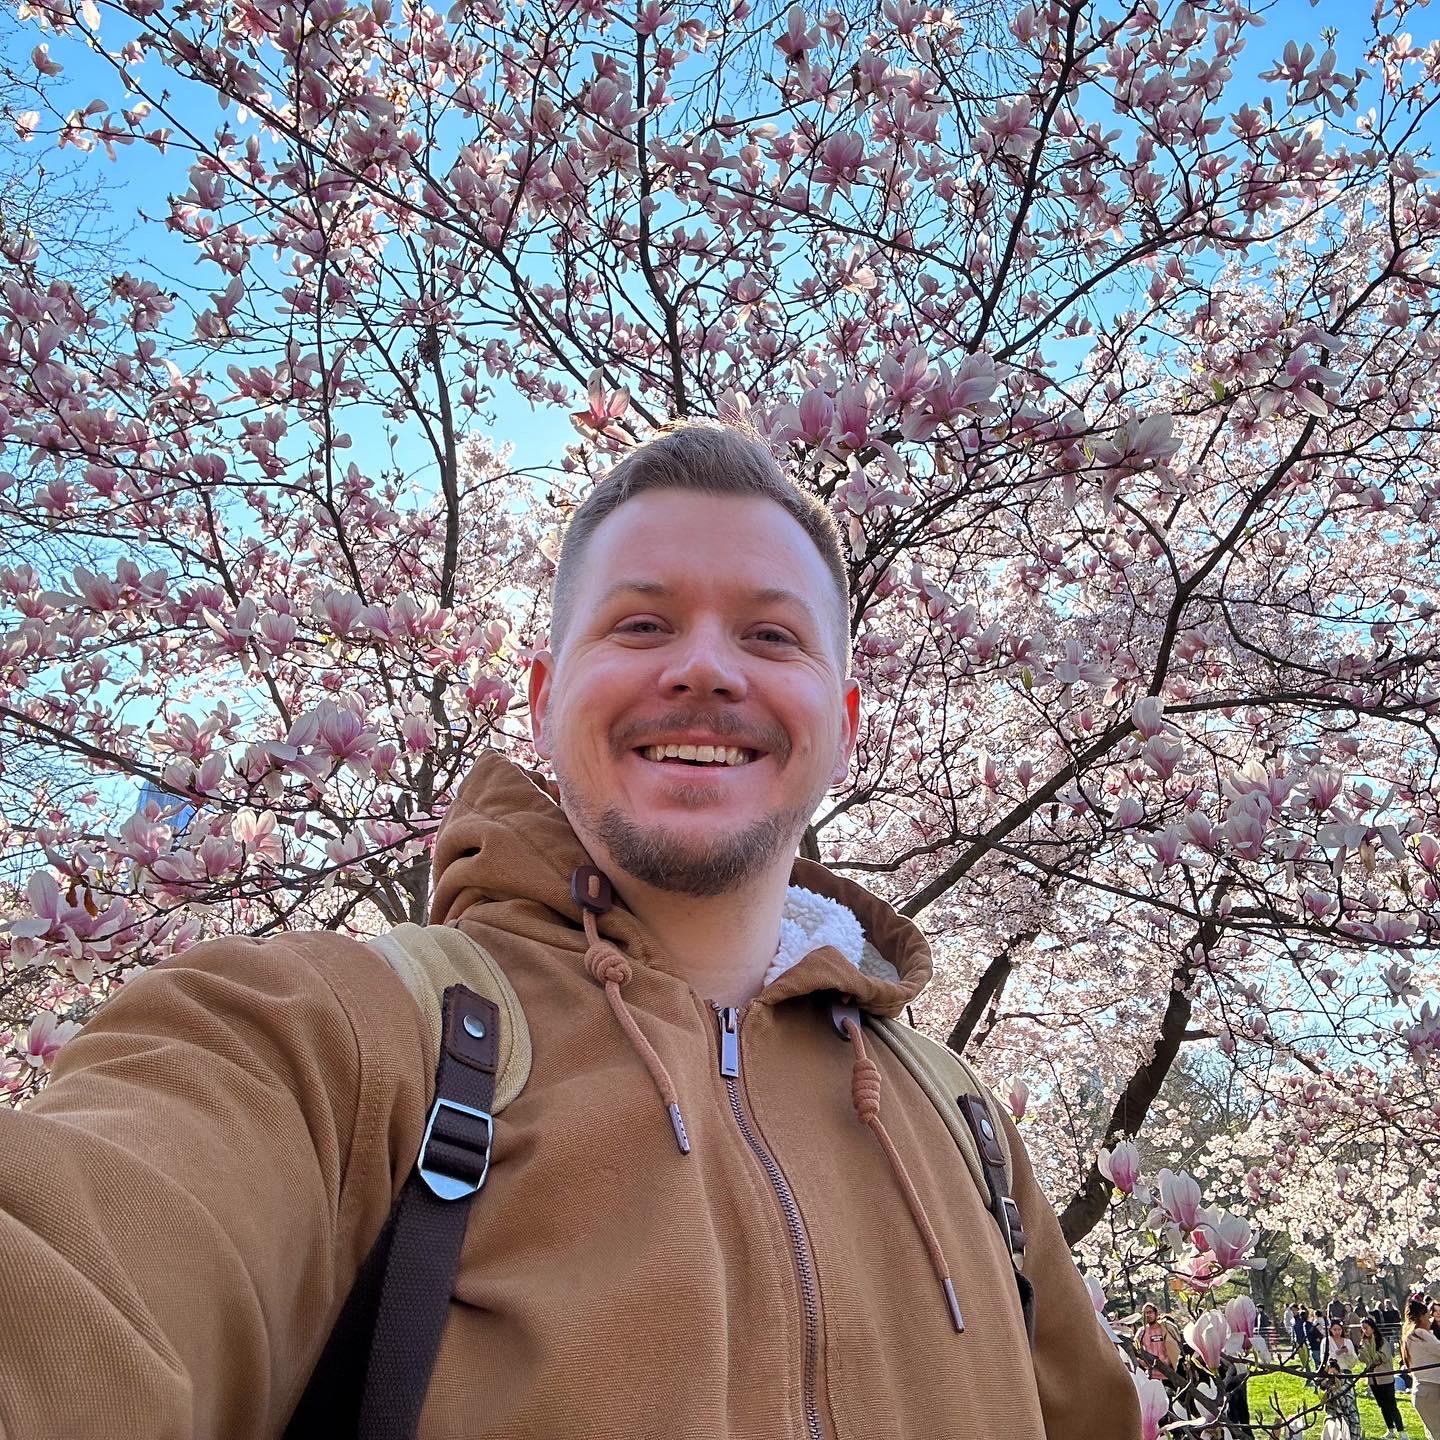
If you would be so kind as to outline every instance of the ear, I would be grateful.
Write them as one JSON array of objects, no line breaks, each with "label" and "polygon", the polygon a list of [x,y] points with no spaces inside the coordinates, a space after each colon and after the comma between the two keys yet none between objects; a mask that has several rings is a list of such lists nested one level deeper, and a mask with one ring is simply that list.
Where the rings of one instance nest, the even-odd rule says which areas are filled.
[{"label": "ear", "polygon": [[532,657],[527,682],[528,702],[532,743],[538,755],[547,760],[553,758],[547,722],[555,669],[555,662],[550,650],[540,650]]},{"label": "ear", "polygon": [[853,677],[844,681],[843,716],[844,729],[831,781],[831,785],[839,785],[846,779],[857,740],[861,697],[859,683]]}]

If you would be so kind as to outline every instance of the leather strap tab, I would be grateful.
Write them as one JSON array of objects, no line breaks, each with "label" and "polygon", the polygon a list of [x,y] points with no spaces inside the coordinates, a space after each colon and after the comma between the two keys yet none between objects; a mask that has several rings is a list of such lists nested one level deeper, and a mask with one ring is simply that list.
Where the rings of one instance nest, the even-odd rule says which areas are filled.
[{"label": "leather strap tab", "polygon": [[977,1142],[983,1165],[1004,1171],[1004,1155],[988,1108],[978,1096],[966,1094],[957,1097]]},{"label": "leather strap tab", "polygon": [[446,997],[450,1002],[445,1011],[442,1043],[445,1054],[454,1060],[481,1071],[493,1077],[498,1070],[500,1025],[499,1009],[495,1004],[458,985],[447,992]]}]

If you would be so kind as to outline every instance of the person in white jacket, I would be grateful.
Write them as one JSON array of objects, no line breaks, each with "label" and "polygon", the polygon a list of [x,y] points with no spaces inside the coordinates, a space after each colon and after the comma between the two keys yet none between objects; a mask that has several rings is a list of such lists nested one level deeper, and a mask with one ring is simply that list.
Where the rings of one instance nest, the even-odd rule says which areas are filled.
[{"label": "person in white jacket", "polygon": [[1440,1440],[1440,1339],[1434,1332],[1430,1303],[1427,1297],[1417,1296],[1409,1300],[1401,1342],[1401,1358],[1405,1369],[1411,1373],[1414,1383],[1413,1404],[1425,1428],[1427,1440]]},{"label": "person in white jacket", "polygon": [[1358,1364],[1358,1354],[1355,1346],[1349,1336],[1346,1324],[1340,1320],[1332,1320],[1329,1325],[1322,1356],[1325,1362],[1333,1361],[1347,1374],[1354,1370]]},{"label": "person in white jacket", "polygon": [[1325,1406],[1327,1414],[1344,1425],[1350,1440],[1363,1440],[1363,1432],[1359,1415],[1355,1381],[1352,1374],[1359,1365],[1358,1355],[1343,1319],[1332,1319],[1329,1324],[1323,1348],[1320,1375],[1320,1385],[1326,1396]]}]

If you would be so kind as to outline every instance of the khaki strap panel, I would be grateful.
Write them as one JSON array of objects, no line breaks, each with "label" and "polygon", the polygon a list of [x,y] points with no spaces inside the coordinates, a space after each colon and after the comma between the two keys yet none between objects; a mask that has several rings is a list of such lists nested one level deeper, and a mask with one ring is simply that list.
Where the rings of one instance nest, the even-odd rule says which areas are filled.
[{"label": "khaki strap panel", "polygon": [[[956,1097],[964,1092],[979,1097],[995,1119],[995,1102],[972,1068],[949,1048],[896,1020],[867,1015],[865,1021],[896,1055],[934,1106],[957,1144],[981,1194],[988,1197],[989,1188],[974,1138],[956,1103]],[[1013,1188],[1013,1161],[1006,1129],[997,1123],[996,1128],[1000,1146],[1004,1155],[1007,1188]]]},{"label": "khaki strap panel", "polygon": [[520,1001],[504,972],[484,947],[456,928],[440,925],[423,927],[406,922],[371,940],[370,945],[380,952],[417,1002],[424,1020],[432,1072],[440,1055],[442,996],[448,987],[459,983],[497,1006],[501,1019],[501,1048],[492,1113],[498,1114],[521,1092],[529,1076],[532,1060],[531,1040]]}]

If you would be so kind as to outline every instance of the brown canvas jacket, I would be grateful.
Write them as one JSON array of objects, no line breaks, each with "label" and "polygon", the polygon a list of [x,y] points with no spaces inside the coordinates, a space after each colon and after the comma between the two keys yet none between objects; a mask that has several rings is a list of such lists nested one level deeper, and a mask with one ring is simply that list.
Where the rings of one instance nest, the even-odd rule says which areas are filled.
[{"label": "brown canvas jacket", "polygon": [[[894,1171],[852,1104],[852,1053],[830,1025],[829,1001],[839,989],[878,1014],[897,1015],[931,976],[929,948],[917,929],[871,895],[819,866],[797,860],[793,881],[853,908],[888,968],[866,976],[829,947],[811,952],[742,1011],[734,1099],[720,1076],[718,1020],[618,904],[599,926],[632,965],[623,1000],[676,1086],[692,1150],[681,1155],[653,1082],[583,960],[586,944],[568,879],[587,858],[549,791],[493,754],[478,763],[440,832],[433,919],[464,928],[499,958],[525,1006],[535,1053],[529,1085],[497,1121],[493,1169],[475,1205],[420,1432],[426,1440],[689,1440],[1042,1440],[1137,1440],[1139,1424],[1134,1385],[1096,1323],[1087,1294],[1013,1129],[1017,1197],[1031,1241],[1026,1266],[1037,1297],[1033,1354],[1002,1238],[940,1117],[884,1045],[869,1046],[881,1074],[880,1112],[950,1268],[967,1328],[957,1334]],[[50,1086],[22,1112],[0,1112],[0,1279],[8,1299],[0,1339],[0,1434],[20,1440],[248,1440],[278,1436],[419,1147],[431,1074],[418,1007],[371,948],[331,933],[207,943],[131,981],[59,1056]]]}]

